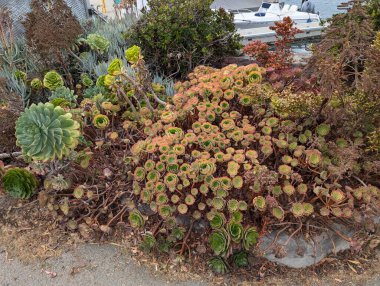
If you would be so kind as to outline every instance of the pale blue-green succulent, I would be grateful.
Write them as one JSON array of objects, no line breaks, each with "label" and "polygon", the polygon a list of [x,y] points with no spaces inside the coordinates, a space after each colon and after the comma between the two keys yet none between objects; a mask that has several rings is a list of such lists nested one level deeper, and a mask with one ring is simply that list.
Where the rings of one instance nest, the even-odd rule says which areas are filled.
[{"label": "pale blue-green succulent", "polygon": [[34,160],[47,161],[57,159],[61,159],[77,146],[80,134],[79,130],[80,124],[72,119],[72,114],[58,106],[56,107],[50,103],[40,103],[37,105],[33,104],[22,113],[16,124],[16,131],[17,145],[21,148],[24,155]]}]

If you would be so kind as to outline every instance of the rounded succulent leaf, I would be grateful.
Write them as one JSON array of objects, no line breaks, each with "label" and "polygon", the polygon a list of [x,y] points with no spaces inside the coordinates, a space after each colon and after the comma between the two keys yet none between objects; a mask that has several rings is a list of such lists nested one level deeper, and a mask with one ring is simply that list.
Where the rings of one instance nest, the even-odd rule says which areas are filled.
[{"label": "rounded succulent leaf", "polygon": [[22,148],[23,154],[35,160],[48,161],[48,160],[61,159],[77,146],[80,134],[79,130],[80,124],[72,119],[72,114],[67,112],[60,107],[56,107],[50,103],[40,103],[37,105],[33,104],[23,112],[16,123],[16,131],[17,145]]},{"label": "rounded succulent leaf", "polygon": [[281,221],[284,219],[284,215],[285,215],[284,211],[281,207],[277,206],[272,208],[272,215],[277,219]]},{"label": "rounded succulent leaf", "polygon": [[301,217],[305,214],[304,205],[301,203],[293,203],[292,206],[291,210],[294,216],[297,217]]},{"label": "rounded succulent leaf", "polygon": [[93,121],[93,125],[97,128],[102,130],[107,128],[108,127],[110,123],[109,119],[106,115],[100,114],[98,114],[94,116]]},{"label": "rounded succulent leaf", "polygon": [[255,207],[256,208],[260,211],[264,211],[266,210],[266,206],[267,206],[265,198],[261,196],[258,196],[253,199],[253,204]]},{"label": "rounded succulent leaf", "polygon": [[317,125],[316,131],[319,136],[323,137],[329,134],[330,130],[331,130],[331,126],[328,124],[323,123],[318,126]]}]

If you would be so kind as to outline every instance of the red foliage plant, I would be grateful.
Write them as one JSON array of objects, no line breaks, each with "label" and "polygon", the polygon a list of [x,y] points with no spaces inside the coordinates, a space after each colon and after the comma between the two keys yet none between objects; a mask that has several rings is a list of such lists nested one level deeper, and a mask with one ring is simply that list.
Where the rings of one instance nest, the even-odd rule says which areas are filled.
[{"label": "red foliage plant", "polygon": [[297,33],[302,33],[302,31],[295,27],[293,22],[290,17],[285,17],[282,22],[275,22],[275,25],[270,27],[270,29],[276,32],[275,51],[269,51],[269,45],[260,41],[253,41],[246,45],[243,50],[245,54],[255,59],[260,65],[268,68],[272,68],[277,70],[282,69],[290,68],[293,63],[293,53],[291,49],[291,44],[294,40]]}]

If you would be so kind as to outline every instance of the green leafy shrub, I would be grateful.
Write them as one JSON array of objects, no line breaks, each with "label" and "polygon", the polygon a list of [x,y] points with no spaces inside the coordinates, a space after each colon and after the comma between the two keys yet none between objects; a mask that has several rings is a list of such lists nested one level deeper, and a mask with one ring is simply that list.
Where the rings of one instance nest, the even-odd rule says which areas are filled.
[{"label": "green leafy shrub", "polygon": [[142,16],[132,28],[130,38],[132,42],[142,47],[142,51],[145,58],[150,67],[158,72],[168,75],[173,75],[184,76],[197,65],[202,64],[217,64],[229,55],[235,55],[236,51],[240,48],[239,37],[235,32],[235,27],[233,23],[233,16],[222,10],[213,11],[210,7],[212,0],[190,0],[180,1],[172,0],[151,0],[148,2],[150,9],[143,12]]},{"label": "green leafy shrub", "polygon": [[79,129],[79,123],[72,119],[72,114],[67,112],[60,107],[54,107],[54,105],[49,103],[40,103],[37,105],[33,104],[22,113],[16,124],[16,129],[17,145],[22,148],[22,151],[24,155],[35,160],[47,161],[57,159],[62,159],[63,156],[68,155],[71,150],[75,148],[78,143],[78,139],[80,134]]},{"label": "green leafy shrub", "polygon": [[38,182],[34,175],[30,172],[24,169],[18,168],[12,168],[6,172],[2,178],[2,182],[6,193],[13,197],[23,199],[27,199],[31,197],[36,190],[38,186]]}]

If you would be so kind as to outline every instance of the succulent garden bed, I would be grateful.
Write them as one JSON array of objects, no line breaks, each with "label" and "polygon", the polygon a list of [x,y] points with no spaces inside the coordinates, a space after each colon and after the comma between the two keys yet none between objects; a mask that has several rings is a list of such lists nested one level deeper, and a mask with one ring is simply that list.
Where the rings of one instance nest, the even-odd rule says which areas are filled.
[{"label": "succulent garden bed", "polygon": [[[14,80],[6,88],[22,87],[21,99],[26,108],[21,113],[15,125],[16,146],[21,150],[21,157],[5,156],[0,165],[2,188],[7,195],[39,205],[60,229],[88,240],[113,235],[121,229],[145,252],[168,253],[177,261],[202,259],[217,273],[251,265],[254,256],[260,261],[263,254],[270,260],[294,267],[317,263],[331,251],[349,248],[359,252],[376,228],[374,220],[378,215],[380,193],[378,180],[380,172],[379,143],[380,97],[377,89],[375,56],[380,53],[378,45],[380,34],[375,37],[373,31],[360,35],[371,46],[363,61],[354,61],[346,50],[361,46],[362,40],[348,47],[340,43],[335,47],[340,52],[331,56],[331,40],[338,41],[333,33],[327,33],[305,70],[293,67],[289,44],[297,32],[289,18],[274,26],[279,38],[274,52],[256,41],[244,49],[263,66],[252,64],[241,66],[233,64],[221,68],[199,65],[180,79],[153,77],[148,67],[152,51],[127,43],[128,35],[112,34],[113,41],[87,27],[87,34],[79,36],[62,54],[55,54],[59,61],[46,63],[49,71],[30,75],[18,69],[7,75]],[[363,15],[357,27],[365,29],[370,21],[357,2],[350,11],[330,26],[334,32],[342,21],[350,21],[354,15]],[[333,83],[324,77],[324,72],[340,74]],[[208,14],[224,21],[232,20],[224,14]],[[139,31],[132,38],[161,31]],[[331,67],[327,66],[321,51],[330,57]],[[25,27],[33,29],[33,21]],[[7,103],[4,108],[10,109],[11,104]],[[108,30],[101,26],[98,31]],[[28,44],[33,46],[33,37]]]}]

